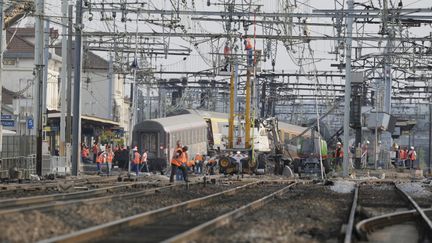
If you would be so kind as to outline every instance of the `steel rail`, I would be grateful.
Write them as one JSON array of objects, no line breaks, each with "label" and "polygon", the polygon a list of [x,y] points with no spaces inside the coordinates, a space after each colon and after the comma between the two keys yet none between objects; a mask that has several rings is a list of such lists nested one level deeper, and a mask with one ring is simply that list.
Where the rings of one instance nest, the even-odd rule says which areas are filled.
[{"label": "steel rail", "polygon": [[139,182],[137,183],[129,183],[125,185],[121,185],[95,189],[86,191],[67,193],[55,194],[36,196],[19,198],[11,199],[0,200],[0,210],[9,209],[15,207],[26,207],[58,200],[58,201],[67,200],[79,199],[84,197],[100,195],[108,192],[113,191],[124,188],[131,188],[137,186],[149,184],[148,182]]},{"label": "steel rail", "polygon": [[[367,240],[367,234],[375,230],[376,229],[385,227],[410,221],[414,221],[418,218],[418,214],[417,210],[413,209],[413,210],[392,213],[366,219],[359,222],[355,227],[357,232],[361,239]],[[424,213],[432,217],[432,209],[424,209]]]},{"label": "steel rail", "polygon": [[[367,234],[377,229],[410,221],[414,221],[420,217],[425,224],[429,237],[432,237],[432,224],[430,219],[426,214],[432,216],[432,209],[423,209],[405,192],[393,182],[392,183],[396,191],[401,194],[414,209],[406,211],[387,214],[369,218],[365,219],[361,221],[356,224],[355,229],[361,240],[367,240]],[[344,243],[352,242],[352,234],[353,228],[351,225],[351,229],[347,228],[346,230]],[[349,220],[354,222],[355,216],[350,215],[350,219]],[[353,208],[351,208],[351,215],[353,211]],[[357,208],[358,203],[355,206]],[[358,201],[358,194],[357,199]]]},{"label": "steel rail", "polygon": [[358,203],[358,198],[359,186],[360,185],[356,184],[354,194],[353,202],[352,204],[349,218],[348,223],[346,226],[345,233],[344,243],[351,243],[352,241],[352,234],[354,227],[355,216]]},{"label": "steel rail", "polygon": [[252,186],[266,183],[266,181],[256,181],[224,191],[199,198],[194,199],[176,204],[151,211],[139,214],[125,218],[89,228],[68,234],[40,241],[41,243],[56,242],[69,242],[73,243],[78,242],[86,242],[99,239],[116,233],[121,230],[124,230],[131,227],[142,224],[154,222],[156,220],[161,217],[172,213],[181,208],[192,208],[200,206],[207,203],[214,198],[225,195],[233,195],[242,190]]},{"label": "steel rail", "polygon": [[117,178],[94,180],[98,178],[81,178],[79,179],[72,179],[57,181],[40,181],[35,183],[29,184],[1,184],[0,182],[0,195],[1,197],[2,193],[7,193],[15,191],[28,190],[40,190],[43,188],[53,188],[58,186],[59,184],[64,183],[85,184],[95,184],[112,182],[117,181]]},{"label": "steel rail", "polygon": [[428,232],[429,232],[429,236],[432,237],[432,222],[430,218],[424,213],[424,211],[413,198],[396,185],[396,189],[407,199],[417,212],[423,222],[424,223],[425,223],[427,227],[425,227]]},{"label": "steel rail", "polygon": [[228,224],[234,220],[253,210],[260,208],[271,201],[277,196],[281,195],[294,186],[298,184],[298,181],[279,190],[261,198],[241,207],[230,212],[224,214],[212,220],[208,221],[193,228],[187,231],[175,236],[164,241],[164,243],[173,242],[187,242],[192,241],[205,234],[210,231]]},{"label": "steel rail", "polygon": [[[183,186],[183,184],[176,184],[174,185],[170,185],[166,186],[147,189],[142,191],[120,194],[111,195],[102,197],[83,199],[72,200],[64,202],[54,202],[41,205],[13,209],[5,210],[0,211],[0,216],[8,215],[18,213],[22,213],[37,210],[41,211],[45,211],[53,209],[56,209],[74,204],[80,203],[85,204],[94,204],[102,202],[107,202],[120,199],[125,199],[136,198],[148,195],[155,194],[163,190],[171,189],[177,187]],[[192,184],[200,184],[198,183],[189,183]]]}]

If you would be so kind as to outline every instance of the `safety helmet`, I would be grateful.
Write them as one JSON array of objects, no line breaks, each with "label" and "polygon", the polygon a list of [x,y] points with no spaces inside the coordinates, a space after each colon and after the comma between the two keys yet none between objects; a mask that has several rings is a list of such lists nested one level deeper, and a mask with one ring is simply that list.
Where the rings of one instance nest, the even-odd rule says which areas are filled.
[{"label": "safety helmet", "polygon": [[239,154],[242,152],[238,151],[235,153]]},{"label": "safety helmet", "polygon": [[337,145],[341,145],[341,143],[339,142],[337,142]]},{"label": "safety helmet", "polygon": [[138,149],[136,145],[133,149],[133,151],[138,151]]},{"label": "safety helmet", "polygon": [[370,144],[370,143],[367,139],[366,144]]},{"label": "safety helmet", "polygon": [[411,146],[411,150],[414,150],[414,148],[415,147]]}]

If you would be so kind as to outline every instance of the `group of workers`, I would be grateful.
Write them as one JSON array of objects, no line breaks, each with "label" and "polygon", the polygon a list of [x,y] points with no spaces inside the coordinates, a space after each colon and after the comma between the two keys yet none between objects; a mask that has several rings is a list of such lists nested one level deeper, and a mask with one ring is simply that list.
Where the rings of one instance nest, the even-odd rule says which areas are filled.
[{"label": "group of workers", "polygon": [[[398,163],[394,166],[402,166],[405,168],[416,168],[417,153],[412,145],[408,151],[407,145],[403,148],[398,146],[395,147],[396,154],[395,158]],[[343,156],[344,158],[343,145],[339,142],[337,142],[335,150],[333,154],[335,168],[342,166]],[[370,143],[369,141],[365,141],[361,147],[361,155],[363,167],[367,165],[368,157],[368,147]],[[381,146],[381,141],[379,141],[377,146]],[[349,150],[350,151],[354,153],[353,151]]]},{"label": "group of workers", "polygon": [[135,172],[137,177],[144,167],[145,169],[146,167],[146,172],[149,172],[148,163],[148,152],[145,148],[142,154],[142,156],[138,151],[138,149],[136,145],[133,149],[133,158],[132,160],[133,164],[132,168]]},{"label": "group of workers", "polygon": [[177,180],[182,179],[186,182],[189,182],[188,177],[188,169],[195,173],[199,174],[203,173],[204,156],[198,153],[191,159],[189,159],[188,150],[188,146],[182,146],[181,142],[177,141],[176,147],[173,155],[171,161],[171,166],[170,183],[174,183],[174,176],[176,176]]},{"label": "group of workers", "polygon": [[412,169],[416,167],[416,165],[415,163],[417,159],[417,153],[412,145],[410,148],[410,150],[408,150],[408,147],[402,148],[403,147],[398,147],[397,150],[396,158],[399,162],[399,165],[405,167],[403,168],[408,168]]}]

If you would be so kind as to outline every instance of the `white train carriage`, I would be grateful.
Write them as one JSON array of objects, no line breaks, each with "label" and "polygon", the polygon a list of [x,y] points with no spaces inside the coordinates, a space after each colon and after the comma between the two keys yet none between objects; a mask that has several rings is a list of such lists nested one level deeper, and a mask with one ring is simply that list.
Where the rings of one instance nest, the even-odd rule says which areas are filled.
[{"label": "white train carriage", "polygon": [[148,149],[148,157],[150,170],[157,171],[161,171],[167,167],[176,147],[176,143],[179,139],[182,144],[188,146],[189,150],[188,154],[191,159],[197,153],[207,153],[207,124],[201,116],[194,114],[187,114],[185,115],[181,115],[144,121],[136,125],[133,132],[133,145],[138,147],[138,148],[141,153],[144,149]]}]

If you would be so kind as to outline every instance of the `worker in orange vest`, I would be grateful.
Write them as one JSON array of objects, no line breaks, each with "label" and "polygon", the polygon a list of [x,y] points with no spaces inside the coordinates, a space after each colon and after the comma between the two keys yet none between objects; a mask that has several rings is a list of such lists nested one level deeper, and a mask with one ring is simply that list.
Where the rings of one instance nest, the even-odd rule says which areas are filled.
[{"label": "worker in orange vest", "polygon": [[133,149],[133,167],[136,172],[137,177],[139,174],[141,159],[141,155],[139,154],[137,146],[136,145]]},{"label": "worker in orange vest", "polygon": [[335,153],[335,166],[336,168],[341,166],[342,165],[343,155],[344,157],[343,147],[341,143],[339,142],[337,142]]},{"label": "worker in orange vest", "polygon": [[93,156],[93,163],[96,163],[97,158],[99,151],[99,146],[97,142],[94,142],[94,144],[92,148]]},{"label": "worker in orange vest", "polygon": [[410,162],[410,168],[415,168],[415,164],[416,158],[417,157],[416,150],[415,152],[413,145],[412,147],[411,145],[410,150],[407,155]]},{"label": "worker in orange vest", "polygon": [[105,161],[107,168],[107,175],[110,175],[111,173],[112,164],[114,156],[114,154],[112,150],[111,145],[110,147],[108,144],[107,149],[105,153]]},{"label": "worker in orange vest", "polygon": [[104,153],[101,151],[100,151],[96,158],[96,162],[95,160],[97,167],[97,174],[99,175],[101,172],[101,164],[103,163],[104,159]]},{"label": "worker in orange vest", "polygon": [[247,53],[247,65],[248,67],[252,67],[253,61],[253,48],[252,43],[250,38],[246,38],[244,41],[245,49]]},{"label": "worker in orange vest", "polygon": [[145,166],[146,168],[146,172],[149,172],[148,163],[147,164],[148,158],[148,150],[146,149],[144,149],[144,151],[141,157],[141,165],[140,172]]},{"label": "worker in orange vest", "polygon": [[187,178],[186,165],[188,158],[187,152],[188,148],[189,147],[185,146],[182,148],[177,148],[171,160],[171,169],[172,167],[170,178],[170,183],[174,183],[174,176],[179,168],[182,172],[183,178],[185,182],[189,182]]},{"label": "worker in orange vest", "polygon": [[399,148],[399,158],[401,166],[406,167],[406,162],[408,153],[407,152],[405,148],[401,148],[403,147],[401,145]]},{"label": "worker in orange vest", "polygon": [[196,174],[200,174],[202,173],[203,165],[203,156],[199,153],[198,152],[195,156],[194,160],[195,160],[196,171],[195,172]]}]

